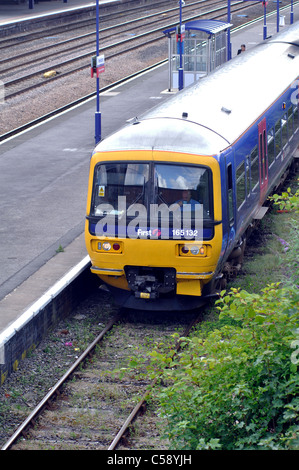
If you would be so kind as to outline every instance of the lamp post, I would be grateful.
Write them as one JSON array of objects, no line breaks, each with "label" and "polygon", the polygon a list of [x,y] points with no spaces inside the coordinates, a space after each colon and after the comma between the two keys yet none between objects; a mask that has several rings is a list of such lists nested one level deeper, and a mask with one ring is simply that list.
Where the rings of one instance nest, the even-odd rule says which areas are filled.
[{"label": "lamp post", "polygon": [[264,0],[263,2],[264,10],[264,17],[263,34],[263,39],[266,40],[267,36],[267,31],[266,18],[267,20],[266,7],[268,2]]},{"label": "lamp post", "polygon": [[[100,90],[99,77],[97,73],[96,82],[96,102],[95,123],[95,144],[97,144],[101,139],[101,122],[100,101]],[[96,0],[96,58],[98,58],[99,54],[99,0]]]},{"label": "lamp post", "polygon": [[[227,31],[227,60],[229,61],[231,58],[231,50],[230,33],[230,26]],[[231,4],[230,0],[228,0],[227,7],[227,23],[230,24],[231,20]]]},{"label": "lamp post", "polygon": [[183,64],[182,49],[183,45],[182,38],[182,0],[179,0],[179,15],[180,29],[179,40],[180,62],[178,78],[179,86],[179,90],[182,90],[184,85],[183,84],[184,80],[183,73]]}]

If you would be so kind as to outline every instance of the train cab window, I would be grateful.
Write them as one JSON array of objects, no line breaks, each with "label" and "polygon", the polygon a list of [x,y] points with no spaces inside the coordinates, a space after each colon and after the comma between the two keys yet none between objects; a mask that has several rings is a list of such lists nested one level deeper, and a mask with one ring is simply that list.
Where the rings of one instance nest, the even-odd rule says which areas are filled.
[{"label": "train cab window", "polygon": [[250,156],[251,162],[251,188],[253,189],[259,182],[259,161],[258,150],[257,145],[252,151]]},{"label": "train cab window", "polygon": [[145,188],[149,178],[149,165],[137,163],[116,163],[113,162],[105,164],[98,164],[95,169],[91,214],[95,216],[104,216],[108,214],[118,214],[119,210],[119,197],[123,196],[122,203],[126,204],[126,208],[135,203],[146,204],[146,199]]},{"label": "train cab window", "polygon": [[268,132],[267,138],[268,152],[268,160],[269,168],[275,159],[275,147],[274,132],[274,128],[271,128]]},{"label": "train cab window", "polygon": [[287,113],[285,113],[281,119],[282,140],[282,147],[283,147],[287,144],[288,140],[288,120]]},{"label": "train cab window", "polygon": [[174,227],[181,232],[181,228],[189,237],[197,235],[198,229],[203,227],[205,239],[211,239],[214,233],[213,222],[214,213],[213,208],[213,185],[211,169],[203,166],[149,162],[111,162],[97,164],[94,173],[93,190],[91,208],[89,218],[92,227],[104,219],[106,230],[114,230],[117,226],[118,234],[126,225],[135,235],[138,224],[148,223],[150,227],[166,229],[163,233],[163,237],[174,236]]},{"label": "train cab window", "polygon": [[275,152],[276,158],[280,152],[282,148],[281,131],[281,119],[279,119],[275,124]]},{"label": "train cab window", "polygon": [[186,209],[190,207],[190,211],[198,204],[202,204],[203,208],[203,214],[204,218],[211,218],[213,214],[212,187],[212,177],[211,170],[205,167],[199,166],[177,165],[172,164],[156,163],[154,170],[154,204],[165,204],[169,207],[174,204],[178,204],[179,206],[186,205]]},{"label": "train cab window", "polygon": [[236,171],[236,178],[237,198],[237,207],[239,208],[242,204],[244,201],[246,196],[245,177],[245,162],[243,161],[238,167]]}]

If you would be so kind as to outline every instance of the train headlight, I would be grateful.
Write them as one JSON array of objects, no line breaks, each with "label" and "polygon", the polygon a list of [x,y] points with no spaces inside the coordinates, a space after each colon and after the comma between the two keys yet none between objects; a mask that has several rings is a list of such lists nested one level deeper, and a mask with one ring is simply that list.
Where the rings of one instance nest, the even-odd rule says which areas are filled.
[{"label": "train headlight", "polygon": [[109,251],[111,248],[111,244],[108,242],[104,242],[102,245],[102,246],[105,251]]},{"label": "train headlight", "polygon": [[201,246],[199,250],[199,254],[205,256],[206,254],[206,247],[205,246]]},{"label": "train headlight", "polygon": [[123,252],[123,243],[121,242],[110,240],[112,241],[104,241],[92,240],[91,245],[91,247],[94,252],[101,253],[108,253],[122,254]]},{"label": "train headlight", "polygon": [[179,254],[182,256],[207,256],[206,247],[205,245],[180,245],[179,250]]}]

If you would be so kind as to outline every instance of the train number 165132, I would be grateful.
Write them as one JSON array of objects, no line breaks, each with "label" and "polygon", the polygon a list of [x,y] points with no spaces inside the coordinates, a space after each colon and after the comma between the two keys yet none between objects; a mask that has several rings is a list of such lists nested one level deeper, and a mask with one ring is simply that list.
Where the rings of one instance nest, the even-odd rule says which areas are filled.
[{"label": "train number 165132", "polygon": [[172,233],[173,237],[179,237],[192,239],[190,238],[197,238],[199,235],[199,230],[195,229],[194,230],[190,229],[172,229]]}]

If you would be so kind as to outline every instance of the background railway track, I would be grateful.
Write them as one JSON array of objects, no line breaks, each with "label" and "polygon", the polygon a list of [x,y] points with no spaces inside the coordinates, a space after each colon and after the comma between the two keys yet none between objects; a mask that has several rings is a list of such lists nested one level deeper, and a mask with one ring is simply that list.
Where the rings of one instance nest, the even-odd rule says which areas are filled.
[{"label": "background railway track", "polygon": [[[61,51],[57,43],[57,37],[52,35],[51,30],[47,30],[47,36],[34,40],[30,34],[30,49],[26,52],[24,46],[22,52],[28,54],[20,64],[19,59],[15,59],[19,72],[15,72],[13,68],[14,64],[12,60],[20,46],[10,45],[8,49],[11,60],[7,61],[8,57],[2,59],[2,70],[0,65],[0,77],[5,83],[5,102],[1,105],[0,128],[0,137],[10,131],[67,103],[73,102],[75,98],[82,98],[95,91],[95,83],[90,77],[90,57],[96,52],[91,46],[84,44],[82,53],[78,45],[70,51],[66,50]],[[134,12],[134,18],[130,19],[126,18],[126,22],[113,20],[114,24],[103,25],[101,20],[101,52],[105,53],[105,73],[101,75],[101,87],[104,87],[162,60],[167,60],[167,41],[162,32],[165,28],[178,23],[178,8],[165,9],[151,13],[147,4],[147,15],[142,12]],[[205,16],[226,20],[226,1],[220,1],[211,8],[209,2],[201,0],[200,2],[190,2],[184,7],[183,14],[184,22],[196,18],[201,18],[204,10]],[[253,8],[254,12],[250,13],[247,18],[237,18],[234,23],[241,23],[261,12],[260,4],[249,2],[244,3],[237,1],[232,4],[236,14],[246,8],[246,12]],[[87,29],[80,33],[81,40],[74,37],[78,34],[72,30],[72,38],[64,31],[62,40],[58,41],[63,48],[70,47],[74,40],[79,41],[86,41],[91,33],[91,24]],[[160,16],[163,22],[153,29],[147,30],[151,26],[144,24],[149,20],[152,26],[156,16]],[[41,53],[45,54],[48,50],[40,51],[45,47],[51,47],[53,55],[38,60],[37,56]],[[46,79],[42,76],[44,72],[53,69],[57,72],[56,76]],[[0,47],[7,45],[8,38],[0,40]],[[31,103],[30,109],[24,104],[27,97]],[[136,25],[142,23],[141,29],[137,29]],[[145,16],[153,15],[146,21]],[[112,33],[113,29],[117,32]]]},{"label": "background railway track", "polygon": [[[16,56],[10,55],[0,61],[0,73],[6,88],[6,99],[10,99],[18,94],[45,84],[43,73],[52,68],[57,72],[56,79],[60,79],[60,74],[67,75],[83,69],[88,69],[91,56],[96,53],[95,47],[96,31],[41,47],[37,44],[30,44],[31,50],[25,51]],[[106,61],[136,49],[142,51],[144,47],[154,43],[166,43],[165,38],[162,33],[163,30],[177,24],[178,20],[177,7],[150,14],[100,29],[101,41],[101,53],[106,54]],[[184,6],[185,21],[190,21],[199,18],[213,17],[218,18],[226,14],[227,7],[220,1],[212,4],[201,0],[197,2],[193,2]],[[237,1],[232,3],[232,11],[237,11],[244,8],[243,2]],[[76,45],[72,44],[75,40]]]},{"label": "background railway track", "polygon": [[[127,366],[130,357],[144,354],[156,343],[166,342],[175,347],[175,339],[170,336],[176,332],[187,335],[195,322],[203,319],[200,311],[182,315],[167,314],[120,311],[108,306],[109,298],[100,291],[80,306],[74,316],[80,318],[91,301],[97,306],[104,300],[106,304],[104,317],[99,316],[106,324],[101,333],[51,389],[20,426],[12,437],[1,444],[3,450],[30,449],[102,449],[167,449],[167,442],[160,441],[158,423],[159,419],[155,414],[154,406],[136,422],[132,424],[137,414],[145,411],[145,399],[146,389],[150,382],[139,378],[133,373],[128,373],[121,377],[119,373],[110,375],[109,371]],[[60,325],[55,334],[67,330],[66,325]],[[34,395],[33,384],[30,393]],[[95,347],[101,339],[100,347]],[[63,341],[68,342],[64,336]]]}]

